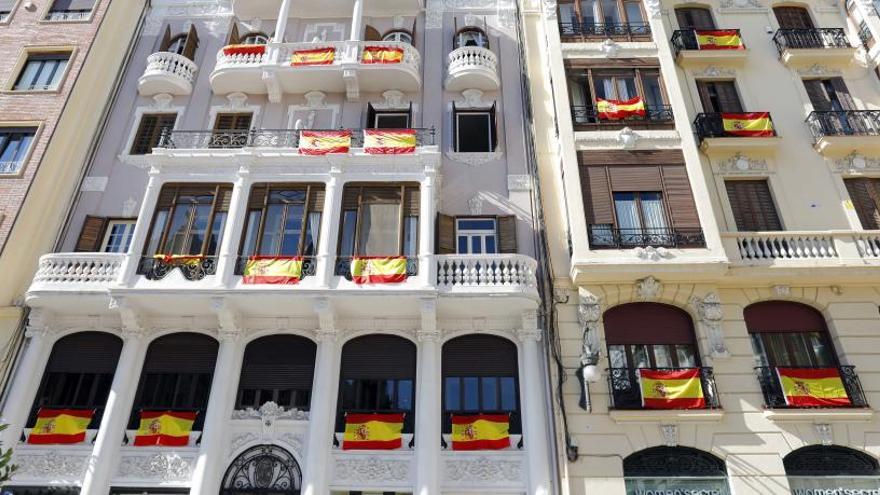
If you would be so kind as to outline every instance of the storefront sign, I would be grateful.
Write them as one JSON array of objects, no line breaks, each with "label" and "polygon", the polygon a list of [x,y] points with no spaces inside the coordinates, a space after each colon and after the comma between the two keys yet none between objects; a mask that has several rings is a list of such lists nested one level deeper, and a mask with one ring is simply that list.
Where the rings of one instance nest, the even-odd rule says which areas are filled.
[{"label": "storefront sign", "polygon": [[730,495],[726,479],[721,478],[629,478],[625,479],[627,495]]},{"label": "storefront sign", "polygon": [[824,477],[790,476],[789,481],[792,495],[880,495],[880,478],[874,477],[834,477],[830,476]]}]

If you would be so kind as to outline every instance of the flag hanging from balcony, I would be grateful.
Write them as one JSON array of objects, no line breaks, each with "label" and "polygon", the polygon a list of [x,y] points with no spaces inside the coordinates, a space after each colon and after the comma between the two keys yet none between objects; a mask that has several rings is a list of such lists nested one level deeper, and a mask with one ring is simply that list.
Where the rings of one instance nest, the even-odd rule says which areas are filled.
[{"label": "flag hanging from balcony", "polygon": [[189,442],[189,435],[196,418],[197,412],[172,411],[141,411],[139,428],[134,440],[134,446],[186,446]]},{"label": "flag hanging from balcony", "polygon": [[347,413],[345,417],[345,429],[342,446],[343,450],[388,450],[399,449],[402,445],[402,433],[404,418],[404,414],[367,414]]},{"label": "flag hanging from balcony", "polygon": [[452,425],[452,433],[451,437],[453,450],[498,450],[510,447],[509,427],[510,425],[509,414],[479,414],[477,415],[453,415],[451,419]]},{"label": "flag hanging from balcony", "polygon": [[742,50],[745,48],[739,33],[735,28],[730,30],[697,30],[696,33],[697,42],[700,50]]},{"label": "flag hanging from balcony", "polygon": [[333,153],[348,153],[351,143],[351,131],[346,130],[338,131],[309,131],[303,130],[300,134],[299,150],[301,154],[310,155],[321,155]]},{"label": "flag hanging from balcony", "polygon": [[721,113],[723,127],[725,134],[732,136],[745,137],[769,137],[774,136],[774,131],[769,112],[754,112],[750,113]]},{"label": "flag hanging from balcony", "polygon": [[335,59],[335,47],[323,47],[309,50],[298,50],[293,52],[291,60],[291,66],[332,65]]},{"label": "flag hanging from balcony", "polygon": [[243,273],[243,284],[297,284],[301,279],[302,275],[303,261],[302,257],[251,256],[246,262]]},{"label": "flag hanging from balcony", "polygon": [[385,64],[400,63],[403,59],[404,51],[402,48],[386,46],[365,46],[363,50],[361,62],[365,64]]},{"label": "flag hanging from balcony", "polygon": [[354,257],[351,261],[351,273],[352,279],[356,284],[377,283],[397,283],[404,282],[407,277],[407,261],[406,257]]},{"label": "flag hanging from balcony", "polygon": [[646,114],[646,108],[643,100],[640,96],[626,100],[618,100],[597,98],[596,108],[599,119],[608,120],[619,120],[635,116],[644,117]]},{"label": "flag hanging from balcony", "polygon": [[703,393],[699,369],[666,370],[646,369],[638,369],[643,407],[650,409],[701,409],[707,407]]},{"label": "flag hanging from balcony", "polygon": [[786,404],[790,406],[803,407],[839,407],[852,405],[847,393],[839,372],[837,368],[787,368],[781,367],[776,369],[785,398]]},{"label": "flag hanging from balcony", "polygon": [[240,55],[260,55],[265,53],[266,46],[259,44],[236,44],[223,47],[223,54],[227,56]]},{"label": "flag hanging from balcony", "polygon": [[41,408],[37,414],[37,420],[28,437],[27,444],[76,444],[85,441],[86,433],[88,427],[96,410],[50,409]]},{"label": "flag hanging from balcony", "polygon": [[388,130],[380,129],[364,129],[364,151],[369,154],[407,154],[415,152],[417,142],[416,129],[410,129]]},{"label": "flag hanging from balcony", "polygon": [[178,266],[183,265],[194,266],[199,264],[204,257],[200,255],[188,255],[166,254],[157,254],[153,256],[153,258],[160,261],[165,264]]}]

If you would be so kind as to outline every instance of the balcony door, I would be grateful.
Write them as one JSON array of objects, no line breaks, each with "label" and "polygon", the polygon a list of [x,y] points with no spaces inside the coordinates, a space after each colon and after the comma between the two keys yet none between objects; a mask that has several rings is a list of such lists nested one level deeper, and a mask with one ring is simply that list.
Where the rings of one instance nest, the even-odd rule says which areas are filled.
[{"label": "balcony door", "polygon": [[837,359],[829,337],[824,318],[819,312],[807,306],[793,302],[769,301],[751,305],[745,309],[744,314],[755,357],[756,365],[760,367],[837,367]]},{"label": "balcony door", "polygon": [[842,77],[835,77],[824,79],[808,79],[803,81],[806,90],[814,111],[823,112],[832,111],[837,112],[851,110],[855,110],[854,102]]},{"label": "balcony door", "polygon": [[807,10],[801,7],[796,7],[787,6],[783,7],[773,7],[774,14],[779,24],[780,29],[813,29],[814,25]]},{"label": "balcony door", "polygon": [[709,113],[740,113],[744,111],[734,81],[703,81],[697,80],[697,87],[704,112]]},{"label": "balcony door", "polygon": [[700,366],[692,320],[684,311],[671,306],[654,303],[632,303],[613,308],[604,314],[606,339],[610,365],[612,369],[665,368],[692,368]]},{"label": "balcony door", "polygon": [[861,223],[862,228],[866,230],[876,230],[880,229],[880,179],[876,178],[851,178],[843,180],[847,189]]},{"label": "balcony door", "polygon": [[708,30],[716,29],[714,21],[710,10],[705,8],[693,7],[675,8],[676,18],[678,22],[679,28],[683,30],[687,29]]}]

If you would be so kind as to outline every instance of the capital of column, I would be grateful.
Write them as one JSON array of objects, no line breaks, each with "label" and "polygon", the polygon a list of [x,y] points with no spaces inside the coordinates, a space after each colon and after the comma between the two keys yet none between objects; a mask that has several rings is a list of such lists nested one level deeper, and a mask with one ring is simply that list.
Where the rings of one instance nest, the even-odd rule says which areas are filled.
[{"label": "capital of column", "polygon": [[108,308],[112,310],[118,310],[122,324],[122,330],[133,333],[142,333],[144,330],[143,317],[124,297],[118,296],[112,296]]},{"label": "capital of column", "polygon": [[242,326],[242,319],[240,313],[230,306],[226,300],[222,297],[212,298],[211,305],[211,310],[216,314],[220,328],[220,333],[240,334]]}]

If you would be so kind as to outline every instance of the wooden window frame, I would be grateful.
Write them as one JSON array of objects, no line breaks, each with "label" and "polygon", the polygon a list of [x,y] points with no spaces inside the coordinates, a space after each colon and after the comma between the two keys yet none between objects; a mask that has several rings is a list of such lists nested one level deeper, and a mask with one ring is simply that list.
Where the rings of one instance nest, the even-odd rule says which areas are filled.
[{"label": "wooden window frame", "polygon": [[[626,9],[626,3],[637,3],[640,9],[642,18],[641,24],[649,28],[650,24],[649,20],[650,18],[645,8],[643,1],[637,0],[615,0],[618,15],[621,24],[629,26],[633,23],[629,19]],[[575,37],[596,38],[604,38],[609,37],[613,39],[618,38],[637,39],[650,38],[651,34],[649,32],[645,34],[629,34],[626,36],[618,36],[606,34],[598,35],[585,35],[579,32]],[[570,2],[559,2],[562,3],[573,3],[579,26],[584,24],[584,13],[582,12],[580,0],[574,0]],[[594,23],[593,26],[601,25],[605,25],[604,18],[604,7],[601,0],[595,0],[597,8],[597,17],[601,22]],[[561,18],[559,14],[557,5],[557,15]]]},{"label": "wooden window frame", "polygon": [[[178,206],[177,202],[182,189],[191,189],[204,188],[207,194],[208,188],[213,188],[211,210],[206,223],[206,231],[200,252],[191,256],[214,256],[218,254],[205,254],[210,242],[212,226],[217,213],[228,213],[228,210],[221,210],[222,205],[218,205],[218,200],[223,192],[229,190],[231,195],[232,185],[227,183],[208,183],[204,184],[184,183],[168,183],[163,185],[162,192],[167,188],[174,188],[174,193],[168,207],[158,204],[154,210],[148,235],[144,245],[144,250],[152,243],[157,217],[161,211],[168,211],[167,217],[157,244],[157,253],[144,253],[144,256],[151,256],[159,254],[189,254],[187,253],[166,253],[164,249],[168,241],[169,231],[173,222],[173,218]],[[188,232],[187,237],[190,237],[194,216],[191,212],[187,221],[186,232]],[[218,251],[224,240],[222,236],[218,239],[217,247]]]},{"label": "wooden window frame", "polygon": [[[145,112],[139,115],[139,119],[132,136],[131,143],[128,149],[128,154],[134,156],[142,156],[151,154],[153,149],[159,144],[161,139],[163,128],[169,128],[173,131],[176,126],[179,115],[177,111],[171,112]],[[155,127],[148,132],[143,129],[145,118],[155,117],[160,120],[164,116],[173,116],[175,121],[170,126],[163,126],[161,121],[157,121]],[[146,141],[149,143],[145,149],[141,150],[140,145],[145,139],[141,137],[142,130],[147,136]]]},{"label": "wooden window frame", "polygon": [[[568,68],[566,73],[569,84],[581,84],[585,80],[592,108],[596,109],[597,103],[596,84],[597,78],[610,77],[614,88],[616,99],[620,99],[617,93],[617,78],[623,78],[623,71],[632,72],[637,94],[645,103],[647,109],[647,98],[644,81],[645,76],[656,74],[660,85],[661,101],[664,108],[671,106],[666,86],[662,72],[659,66],[622,68],[614,67],[602,67]],[[647,116],[644,120],[606,121],[600,121],[585,124],[575,123],[575,126],[610,126],[619,127],[642,123],[649,123]],[[673,122],[656,122],[660,125],[673,125]],[[571,104],[571,98],[569,94],[569,104]]]},{"label": "wooden window frame", "polygon": [[[129,235],[133,237],[133,232],[137,222],[137,217],[107,217],[102,238],[99,246],[100,252],[107,252],[108,243],[112,233],[112,226],[119,224],[131,225],[131,231]],[[130,248],[132,240],[130,237],[129,242],[129,248],[119,253],[126,253]]]},{"label": "wooden window frame", "polygon": [[[297,256],[302,256],[306,237],[305,230],[310,213],[320,213],[319,230],[317,234],[316,253],[309,256],[315,256],[321,241],[320,234],[320,225],[323,221],[324,215],[323,204],[316,204],[314,211],[310,209],[312,195],[318,192],[325,193],[325,183],[268,183],[266,184],[255,184],[251,187],[245,219],[239,242],[239,256],[244,256],[244,250],[248,247],[245,245],[250,219],[251,212],[260,211],[260,221],[257,230],[257,236],[254,242],[254,256],[282,256],[276,253],[280,250],[280,246],[276,246],[275,253],[271,254],[262,254],[258,253],[263,238],[267,213],[269,205],[274,204],[270,202],[271,192],[279,190],[290,190],[305,189],[306,194],[303,204],[303,215],[301,219],[302,228],[297,249]],[[259,187],[265,187],[266,190],[261,208],[251,207],[251,199]],[[288,209],[284,208],[281,225],[285,224]]]},{"label": "wooden window frame", "polygon": [[[412,194],[413,188],[421,194],[421,189],[419,183],[396,183],[392,184],[368,183],[348,183],[343,189],[343,199],[350,188],[359,188],[354,239],[351,256],[360,256],[359,247],[363,222],[364,204],[374,204],[370,202],[364,203],[363,192],[365,188],[378,188],[399,189],[400,195],[400,200],[396,202],[388,201],[376,203],[377,204],[398,204],[397,253],[385,253],[390,256],[395,255],[403,256],[405,236],[404,227],[405,218],[412,215],[406,215],[406,205],[408,197],[407,193]],[[342,231],[345,227],[345,212],[351,210],[342,205],[339,226],[340,232],[337,245],[337,255],[341,257],[343,237]],[[417,256],[419,251],[420,230],[422,213],[419,207],[417,218],[415,249]]]},{"label": "wooden window frame", "polygon": [[[718,114],[728,112],[737,113],[730,110],[724,110],[720,108],[712,108],[711,111],[706,108],[706,101],[703,100],[703,92],[701,88],[706,88],[706,97],[709,98],[711,103],[711,96],[708,92],[711,87],[715,93],[715,96],[719,103],[721,102],[717,89],[713,88],[715,83],[730,83],[734,90],[738,104],[741,110],[739,111],[745,111],[745,106],[737,80],[734,78],[732,79],[696,79],[695,83],[697,87],[697,93],[703,112],[709,114]],[[713,107],[720,106],[713,103]]]}]

